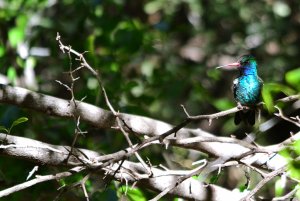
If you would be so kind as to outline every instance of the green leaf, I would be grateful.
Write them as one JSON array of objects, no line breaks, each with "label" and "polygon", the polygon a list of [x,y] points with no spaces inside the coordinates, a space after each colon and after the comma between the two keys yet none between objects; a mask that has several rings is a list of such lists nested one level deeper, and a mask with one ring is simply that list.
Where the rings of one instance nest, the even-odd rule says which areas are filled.
[{"label": "green leaf", "polygon": [[265,83],[263,87],[262,94],[263,100],[267,109],[269,112],[273,112],[275,110],[274,105],[274,100],[273,98],[274,94],[281,92],[287,95],[291,95],[295,93],[295,91],[289,87],[281,84],[275,83]]},{"label": "green leaf", "polygon": [[213,105],[219,110],[226,110],[230,108],[234,107],[234,102],[229,100],[230,99],[222,98],[224,99],[219,99],[215,101],[214,101]]},{"label": "green leaf", "polygon": [[28,20],[26,15],[22,15],[22,14],[18,16],[16,20],[16,22],[17,26],[23,29],[25,29],[25,28],[27,24],[27,22]]},{"label": "green leaf", "polygon": [[90,35],[87,39],[87,43],[86,43],[88,51],[92,54],[95,54],[95,39],[96,39],[95,35]]},{"label": "green leaf", "polygon": [[297,188],[298,189],[295,195],[296,195],[297,198],[300,199],[300,188],[299,184],[294,188]]},{"label": "green leaf", "polygon": [[60,185],[61,187],[62,185],[62,187],[67,185],[66,181],[62,178],[63,179],[59,179],[58,182]]},{"label": "green leaf", "polygon": [[293,160],[289,165],[288,172],[291,177],[297,180],[299,180],[300,178],[300,162],[295,160]]},{"label": "green leaf", "polygon": [[282,196],[284,192],[284,186],[281,178],[279,179],[275,182],[275,193],[276,197]]},{"label": "green leaf", "polygon": [[118,72],[119,68],[119,65],[118,64],[114,62],[115,63],[111,63],[110,70],[113,72]]},{"label": "green leaf", "polygon": [[292,160],[292,158],[290,154],[290,150],[287,148],[284,149],[280,151],[279,152],[280,155],[284,157],[287,161],[287,162]]},{"label": "green leaf", "polygon": [[4,132],[9,133],[9,131],[6,127],[2,126],[0,126],[0,131],[6,131]]},{"label": "green leaf", "polygon": [[12,66],[11,65],[8,69],[7,74],[8,81],[9,79],[12,83],[13,82],[16,80],[17,76],[16,69]]},{"label": "green leaf", "polygon": [[11,130],[11,129],[16,126],[29,120],[28,119],[27,117],[21,117],[19,118],[13,122],[9,130],[9,134]]},{"label": "green leaf", "polygon": [[16,19],[16,27],[11,28],[8,33],[8,38],[11,45],[14,48],[21,42],[24,40],[25,36],[25,31],[28,19],[27,19],[26,15],[24,15],[20,14]]},{"label": "green leaf", "polygon": [[195,175],[191,177],[193,178],[191,179],[198,180],[198,176],[196,175]]},{"label": "green leaf", "polygon": [[288,83],[292,86],[299,90],[300,90],[300,68],[299,68],[292,70],[286,73],[285,78],[287,82]]},{"label": "green leaf", "polygon": [[300,153],[300,140],[298,140],[294,142],[293,145],[294,151],[296,152],[299,157]]},{"label": "green leaf", "polygon": [[5,47],[2,45],[0,45],[0,58],[4,56],[5,52]]},{"label": "green leaf", "polygon": [[[141,190],[137,188],[132,188],[128,186],[126,189],[126,186],[125,185],[121,186],[118,190],[118,194],[119,196],[124,194],[126,192],[126,195],[129,201],[146,201],[146,199]],[[127,192],[125,191],[127,190]]]},{"label": "green leaf", "polygon": [[243,191],[247,190],[247,186],[245,185],[240,185],[239,187],[239,191],[241,192],[245,192]]},{"label": "green leaf", "polygon": [[16,60],[17,65],[21,67],[22,68],[26,67],[25,66],[25,63],[23,59],[19,57],[17,57]]},{"label": "green leaf", "polygon": [[22,42],[25,36],[25,34],[24,29],[17,27],[13,27],[15,28],[10,29],[8,33],[8,38],[11,45],[11,46],[15,48],[20,42]]},{"label": "green leaf", "polygon": [[216,184],[216,183],[220,177],[221,173],[220,174],[216,174],[211,177],[210,180],[210,184]]}]

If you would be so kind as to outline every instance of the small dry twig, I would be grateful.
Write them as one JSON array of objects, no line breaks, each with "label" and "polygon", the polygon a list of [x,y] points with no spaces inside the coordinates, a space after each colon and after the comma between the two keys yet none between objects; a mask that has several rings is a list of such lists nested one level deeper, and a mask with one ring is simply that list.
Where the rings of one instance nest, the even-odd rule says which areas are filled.
[{"label": "small dry twig", "polygon": [[289,118],[284,115],[282,110],[278,106],[274,106],[278,111],[278,113],[274,113],[274,115],[279,117],[291,123],[292,123],[297,126],[300,127],[300,121],[299,116]]},{"label": "small dry twig", "polygon": [[68,177],[76,173],[78,173],[84,170],[86,168],[82,167],[75,167],[67,171],[63,172],[49,175],[40,176],[36,176],[36,178],[25,182],[14,186],[1,191],[0,192],[0,198],[11,194],[27,188],[34,185],[51,180],[58,180],[65,177]]},{"label": "small dry twig", "polygon": [[265,178],[260,181],[255,187],[255,188],[250,191],[248,195],[240,200],[241,201],[247,201],[251,200],[251,197],[257,193],[265,184],[275,177],[281,174],[286,171],[287,167],[288,166],[284,166],[272,172],[265,175]]}]

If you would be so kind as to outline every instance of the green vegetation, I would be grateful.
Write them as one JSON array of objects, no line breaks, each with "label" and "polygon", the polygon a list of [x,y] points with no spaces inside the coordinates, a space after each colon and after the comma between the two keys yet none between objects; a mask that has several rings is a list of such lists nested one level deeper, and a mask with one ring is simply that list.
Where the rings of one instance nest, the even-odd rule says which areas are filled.
[{"label": "green vegetation", "polygon": [[[299,115],[300,106],[289,103],[276,103],[277,99],[299,93],[300,87],[300,28],[299,1],[272,1],[222,0],[208,1],[186,0],[148,0],[142,1],[106,0],[0,0],[0,83],[18,86],[53,96],[70,100],[72,94],[55,80],[70,86],[69,68],[75,69],[81,65],[74,56],[70,58],[60,50],[56,37],[58,32],[63,42],[84,55],[90,65],[98,71],[113,107],[120,112],[145,116],[160,120],[175,125],[181,122],[186,116],[180,105],[183,104],[191,115],[211,114],[236,106],[231,91],[232,80],[238,75],[237,71],[218,71],[214,67],[236,61],[241,55],[250,53],[257,57],[259,75],[264,81],[263,97],[265,104],[262,114],[261,123],[273,118],[276,104],[291,116]],[[0,103],[0,130],[8,134],[26,137],[57,145],[72,145],[76,123],[71,119],[50,117],[46,114]],[[262,133],[258,123],[253,129],[243,125],[236,127],[233,122],[233,114],[212,121],[211,125],[205,120],[194,123],[188,126],[201,129],[218,136],[228,136],[233,135],[242,140],[249,131],[258,135],[255,142],[265,145],[279,143],[299,131],[298,127],[288,122],[282,121]],[[129,146],[120,131],[97,129],[82,121],[79,128],[88,132],[85,136],[79,135],[75,146],[109,154]],[[91,177],[86,185],[90,200],[118,200],[127,193],[127,200],[148,200],[158,194],[146,189],[127,187],[123,184],[113,181],[107,186]],[[191,160],[199,160],[205,158],[202,154],[194,155],[187,150],[171,147],[167,150],[158,146],[154,146],[149,149],[139,152],[144,159],[149,159],[153,165],[163,164],[173,169],[191,169]],[[104,97],[94,76],[84,68],[75,73],[80,79],[74,82],[74,94],[75,98],[108,110]],[[0,156],[0,186],[1,190],[25,181],[34,164]],[[59,193],[55,190],[63,185],[67,185],[81,179],[84,175],[41,184],[13,194],[6,200],[53,200]],[[238,188],[244,181],[231,180],[226,168],[221,175],[211,174],[211,182],[229,189]],[[84,200],[84,193],[76,188],[68,191],[60,198],[63,200]],[[299,180],[299,162],[289,162],[292,177]],[[55,172],[55,167],[41,166],[38,174],[43,175]],[[274,183],[260,192],[268,198],[273,195]],[[274,193],[279,196],[285,194],[278,181]],[[293,145],[296,157],[299,153],[300,142],[296,141]],[[285,150],[285,158],[291,157],[291,150]],[[136,138],[132,137],[134,142],[139,142]]]}]

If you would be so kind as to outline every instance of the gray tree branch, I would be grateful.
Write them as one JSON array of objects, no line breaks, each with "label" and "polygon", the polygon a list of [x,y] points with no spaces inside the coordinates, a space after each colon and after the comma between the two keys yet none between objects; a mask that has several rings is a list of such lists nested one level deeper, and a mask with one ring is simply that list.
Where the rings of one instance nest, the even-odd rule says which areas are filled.
[{"label": "gray tree branch", "polygon": [[[182,148],[191,149],[203,152],[220,160],[223,164],[214,164],[221,166],[228,161],[237,161],[237,164],[243,164],[250,167],[255,166],[260,168],[263,164],[267,170],[276,170],[286,165],[285,159],[276,153],[287,145],[295,140],[300,139],[300,131],[287,140],[276,145],[269,146],[265,146],[254,145],[248,142],[228,137],[217,137],[200,129],[194,129],[184,128],[188,123],[196,119],[206,119],[210,120],[236,112],[238,108],[231,109],[210,115],[189,116],[180,124],[176,126],[160,121],[146,117],[135,115],[121,113],[117,115],[125,123],[124,129],[142,136],[147,134],[148,138],[139,143],[129,147],[127,149],[105,155],[100,155],[96,152],[82,149],[75,149],[70,158],[70,147],[51,145],[37,141],[19,137],[7,136],[7,144],[0,145],[0,154],[29,160],[39,164],[43,164],[59,166],[63,165],[72,167],[83,166],[101,171],[108,171],[115,179],[119,180],[126,179],[126,181],[142,183],[150,188],[161,192],[166,188],[166,184],[159,187],[163,181],[168,181],[168,184],[173,185],[178,179],[178,175],[167,175],[168,172],[163,172],[164,180],[157,182],[161,178],[162,172],[149,178],[149,172],[139,164],[125,161],[121,168],[125,173],[127,170],[127,176],[119,172],[118,162],[121,161],[134,154],[141,149],[156,143],[182,147]],[[26,89],[4,85],[0,85],[0,102],[38,111],[51,115],[67,118],[73,118],[73,116],[80,116],[81,120],[99,128],[114,128],[119,124],[115,115],[110,111],[85,103],[78,101],[69,101],[54,97],[34,92]],[[195,181],[190,177],[170,191],[171,194],[190,199],[200,198],[191,192],[191,183]],[[202,187],[196,187],[203,191],[200,195],[211,196],[215,196],[216,194],[211,192],[222,190],[226,194],[227,190],[217,186],[209,185],[209,189],[197,181]],[[143,173],[142,177],[133,172],[128,173],[128,170],[134,170],[132,166],[143,169],[138,171]],[[217,166],[204,171],[209,172],[216,170]],[[0,139],[4,139],[5,134],[0,134]],[[109,171],[108,167],[116,170],[115,172]],[[127,168],[128,163],[132,165]]]},{"label": "gray tree branch", "polygon": [[[97,161],[96,158],[100,156],[97,152],[85,149],[78,149],[76,153],[79,155],[75,156],[70,156],[69,161],[65,161],[69,153],[70,146],[63,146],[53,145],[22,137],[7,135],[6,142],[14,146],[4,148],[0,148],[0,154],[3,155],[18,158],[23,160],[25,159],[37,164],[56,166],[66,166],[72,168],[68,171],[51,175],[39,176],[31,180],[4,190],[0,191],[0,197],[6,196],[13,193],[24,189],[39,183],[70,176],[80,171],[84,170],[88,171],[89,165],[85,166],[81,161],[86,161],[86,163],[93,163]],[[124,161],[120,170],[115,175],[114,172],[118,167],[117,163],[102,168],[97,171],[97,174],[114,176],[114,179],[122,182],[137,183],[137,185],[145,187],[159,192],[164,190],[166,186],[173,185],[181,175],[185,175],[191,171],[178,171],[178,174],[175,174],[176,171],[163,170],[152,167],[151,169],[154,174],[150,176],[145,168],[141,164],[128,161]],[[211,198],[214,200],[223,200],[224,196],[232,198],[232,200],[237,200],[241,198],[242,194],[238,192],[234,192],[215,185],[206,185],[192,178],[190,178],[185,181],[169,192],[170,195],[182,197],[188,199],[206,200],[206,199]],[[0,139],[4,140],[6,134],[0,134]]]},{"label": "gray tree branch", "polygon": [[[0,102],[19,106],[48,114],[66,118],[72,118],[74,114],[80,116],[82,121],[89,123],[94,126],[100,128],[111,128],[117,125],[116,119],[112,112],[103,109],[86,103],[80,102],[77,103],[77,110],[75,107],[70,101],[34,92],[23,88],[4,85],[0,85]],[[235,158],[248,153],[255,153],[256,157],[252,156],[249,160],[253,164],[260,165],[266,163],[269,169],[274,169],[285,164],[280,157],[273,157],[275,161],[269,160],[270,154],[274,149],[283,148],[282,144],[275,146],[271,146],[273,150],[261,147],[257,147],[245,141],[235,139],[227,137],[217,137],[198,128],[197,129],[181,128],[176,133],[176,138],[171,136],[164,141],[164,143],[185,148],[201,151],[215,157],[228,158]],[[146,117],[135,115],[120,113],[120,116],[133,131],[137,134],[152,136],[157,136],[170,130],[175,127],[167,123]],[[120,153],[112,153],[111,158],[123,152],[121,149]],[[157,140],[149,143],[162,143]],[[297,134],[292,138],[297,138]]]}]

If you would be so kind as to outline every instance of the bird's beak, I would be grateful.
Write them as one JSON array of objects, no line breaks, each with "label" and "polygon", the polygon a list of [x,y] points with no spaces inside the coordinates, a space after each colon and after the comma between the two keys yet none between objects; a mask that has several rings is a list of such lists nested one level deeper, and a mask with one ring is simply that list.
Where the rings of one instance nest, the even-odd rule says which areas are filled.
[{"label": "bird's beak", "polygon": [[216,69],[222,68],[225,67],[240,67],[241,66],[239,62],[233,62],[235,63],[231,63],[229,64],[216,67]]}]

